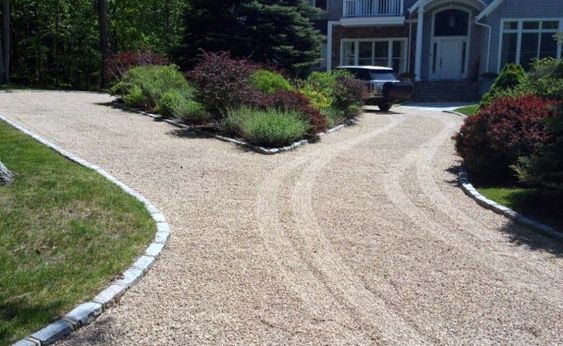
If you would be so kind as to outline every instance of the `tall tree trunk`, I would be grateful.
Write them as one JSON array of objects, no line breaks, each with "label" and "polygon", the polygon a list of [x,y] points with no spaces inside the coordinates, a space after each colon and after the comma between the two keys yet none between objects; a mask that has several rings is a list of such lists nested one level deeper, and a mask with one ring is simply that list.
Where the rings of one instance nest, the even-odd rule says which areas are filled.
[{"label": "tall tree trunk", "polygon": [[10,27],[10,5],[9,0],[2,0],[2,48],[0,54],[2,54],[0,70],[1,74],[0,79],[0,84],[5,84],[9,83],[10,59],[11,46]]},{"label": "tall tree trunk", "polygon": [[106,84],[105,75],[104,76],[106,63],[109,58],[111,54],[110,48],[109,46],[108,23],[107,0],[97,0],[98,14],[99,27],[100,39],[100,48],[102,61],[101,82],[102,89]]}]

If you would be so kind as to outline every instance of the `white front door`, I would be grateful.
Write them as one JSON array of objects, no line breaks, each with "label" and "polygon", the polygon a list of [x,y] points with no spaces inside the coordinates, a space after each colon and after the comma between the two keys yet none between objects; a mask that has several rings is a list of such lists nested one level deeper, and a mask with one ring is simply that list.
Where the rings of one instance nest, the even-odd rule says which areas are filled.
[{"label": "white front door", "polygon": [[467,42],[466,38],[436,38],[433,43],[434,54],[433,58],[431,71],[432,79],[447,80],[458,80],[466,77],[466,66]]}]

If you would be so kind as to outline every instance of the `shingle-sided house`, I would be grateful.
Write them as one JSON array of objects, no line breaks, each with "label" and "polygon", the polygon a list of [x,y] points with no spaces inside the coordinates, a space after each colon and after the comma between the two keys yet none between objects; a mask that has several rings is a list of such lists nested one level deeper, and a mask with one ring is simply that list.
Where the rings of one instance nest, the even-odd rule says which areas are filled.
[{"label": "shingle-sided house", "polygon": [[525,66],[535,57],[561,57],[562,49],[553,36],[563,30],[563,0],[310,0],[316,6],[326,9],[328,16],[326,27],[327,39],[323,54],[324,67],[329,70],[339,65],[381,65],[394,67],[397,71],[413,73],[417,81],[477,81],[484,72],[498,72],[506,63],[515,62]]}]

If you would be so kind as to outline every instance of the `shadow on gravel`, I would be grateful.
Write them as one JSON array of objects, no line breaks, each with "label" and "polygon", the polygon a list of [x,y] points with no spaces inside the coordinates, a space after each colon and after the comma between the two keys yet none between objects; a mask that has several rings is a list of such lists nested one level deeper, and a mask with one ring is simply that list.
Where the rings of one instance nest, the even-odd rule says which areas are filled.
[{"label": "shadow on gravel", "polygon": [[199,131],[191,129],[173,129],[175,130],[168,131],[166,134],[174,137],[183,138],[199,139],[206,138],[213,138],[213,136],[203,131]]},{"label": "shadow on gravel", "polygon": [[563,257],[563,242],[556,239],[550,238],[538,233],[531,228],[520,225],[513,221],[509,221],[501,230],[502,232],[507,233],[511,242],[519,246],[525,246],[533,250],[541,250],[546,251],[558,257]]},{"label": "shadow on gravel", "polygon": [[115,344],[115,339],[111,336],[117,334],[115,326],[114,328],[113,318],[111,317],[104,318],[102,314],[102,317],[96,321],[93,327],[87,327],[71,334],[67,337],[62,339],[62,341],[72,345],[111,345]]}]

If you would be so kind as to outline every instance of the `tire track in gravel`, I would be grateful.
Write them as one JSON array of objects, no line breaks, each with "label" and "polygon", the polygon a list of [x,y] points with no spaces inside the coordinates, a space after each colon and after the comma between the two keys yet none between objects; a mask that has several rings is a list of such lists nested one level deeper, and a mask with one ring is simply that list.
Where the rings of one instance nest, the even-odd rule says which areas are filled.
[{"label": "tire track in gravel", "polygon": [[[316,220],[312,206],[312,189],[317,173],[339,154],[383,134],[396,127],[407,119],[403,116],[386,117],[391,121],[388,125],[352,139],[325,147],[323,151],[317,151],[296,160],[288,165],[281,167],[272,174],[277,179],[265,181],[259,190],[257,217],[266,244],[276,263],[283,272],[293,289],[299,294],[310,311],[317,312],[321,306],[321,316],[334,315],[334,320],[357,321],[363,326],[369,326],[370,331],[363,330],[363,334],[368,338],[363,341],[375,342],[398,343],[415,342],[419,344],[428,341],[393,311],[388,308],[383,301],[367,289],[361,280],[353,275],[351,269],[344,264],[344,260],[337,255],[330,242],[324,235]],[[292,212],[294,217],[294,232],[304,243],[297,245],[288,236],[280,219],[277,202],[282,182],[286,177],[295,172],[303,165],[307,167],[293,186],[291,193]],[[338,316],[328,305],[337,304]],[[296,269],[300,270],[301,276],[296,275]],[[284,257],[278,256],[279,251],[283,253]],[[325,297],[330,297],[332,301],[327,301]],[[375,339],[371,335],[378,335]],[[290,258],[291,262],[285,263]]]},{"label": "tire track in gravel", "polygon": [[[451,122],[444,122],[443,116],[430,117],[441,121],[444,126],[438,135],[411,152],[388,173],[384,186],[388,198],[398,209],[402,213],[411,219],[418,227],[421,232],[454,248],[467,259],[478,265],[483,270],[480,272],[493,274],[504,283],[509,279],[513,286],[522,290],[532,289],[528,282],[523,282],[522,278],[531,273],[538,274],[538,268],[521,261],[517,267],[510,263],[511,258],[507,259],[497,255],[491,249],[484,246],[487,242],[477,234],[469,235],[465,232],[444,232],[441,224],[433,220],[434,218],[427,209],[416,205],[404,191],[400,181],[402,175],[394,172],[406,172],[411,165],[423,173],[417,173],[417,179],[423,181],[422,186],[430,199],[440,199],[440,209],[443,205],[448,211],[443,213],[455,223],[462,228],[478,224],[482,229],[486,227],[451,207],[451,202],[441,192],[437,193],[435,189],[439,190],[432,178],[432,173],[428,173],[429,167],[441,144],[449,139],[455,129],[455,124]],[[552,297],[558,297],[561,293],[557,290],[558,285],[543,285],[535,288],[536,292],[540,290],[549,290]],[[554,282],[555,276],[546,276],[538,279]],[[501,270],[490,265],[492,263],[496,266],[502,263],[504,267]],[[510,275],[506,268],[519,271]],[[479,241],[479,247],[474,246]]]}]

